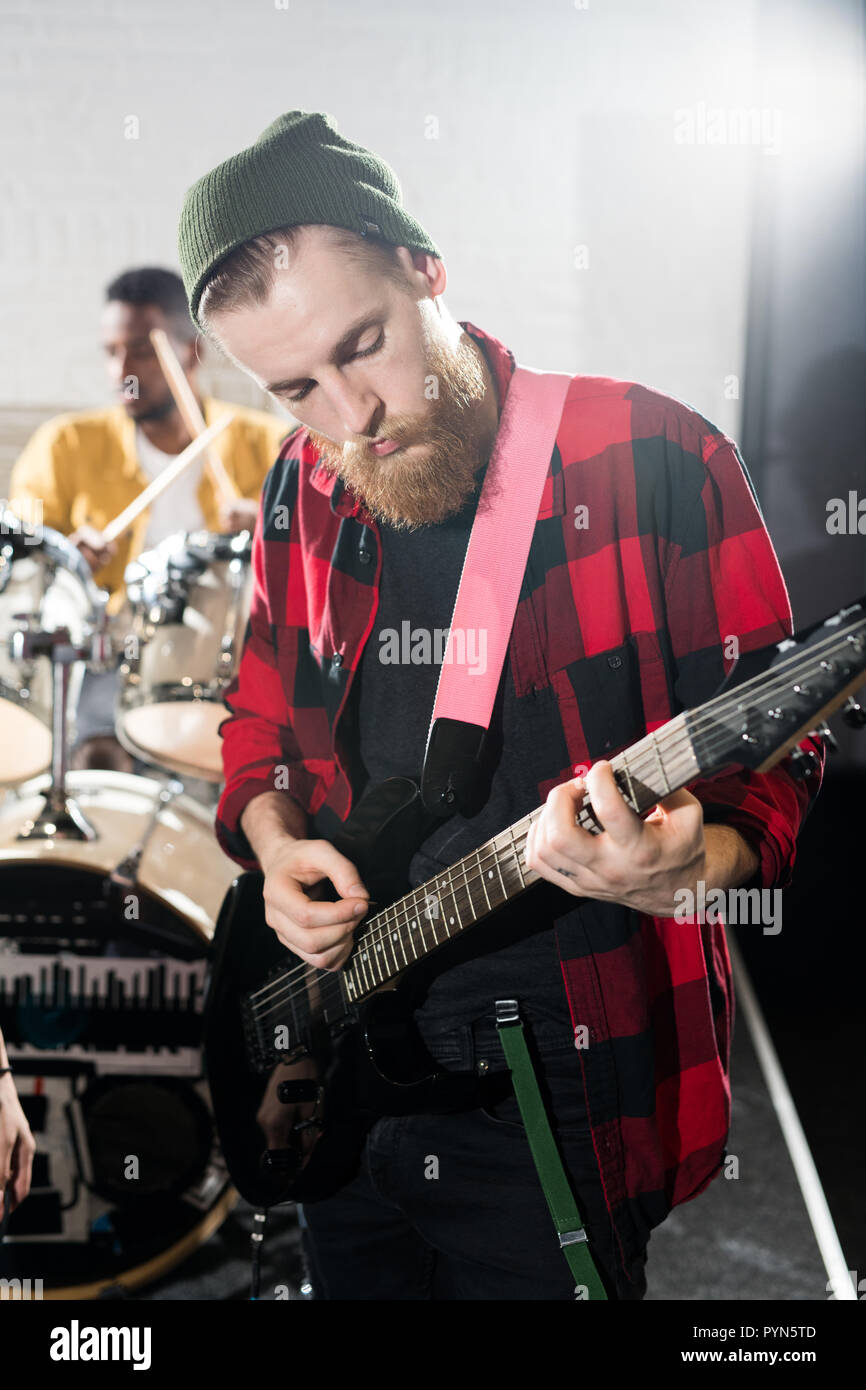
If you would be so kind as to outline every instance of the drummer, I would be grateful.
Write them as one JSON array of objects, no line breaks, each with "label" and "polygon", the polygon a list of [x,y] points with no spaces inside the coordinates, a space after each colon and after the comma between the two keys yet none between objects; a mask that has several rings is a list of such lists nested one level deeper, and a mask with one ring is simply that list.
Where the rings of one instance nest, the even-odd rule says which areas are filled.
[{"label": "drummer", "polygon": [[[115,403],[107,409],[66,414],[43,423],[33,434],[13,468],[10,485],[10,508],[28,516],[39,505],[42,523],[69,536],[87,560],[97,584],[110,591],[109,613],[119,613],[125,597],[123,577],[128,562],[177,531],[237,531],[254,527],[262,484],[293,421],[200,394],[198,383],[198,333],[189,315],[182,279],[170,270],[149,267],[125,271],[107,286],[101,322],[102,348]],[[230,409],[235,417],[213,444],[241,497],[222,504],[204,460],[197,460],[140,515],[125,536],[107,546],[99,532],[191,443],[148,333],[156,327],[165,331],[209,425]],[[132,770],[132,761],[114,737],[115,672],[101,677],[88,671],[78,708],[78,738],[71,765]]]}]

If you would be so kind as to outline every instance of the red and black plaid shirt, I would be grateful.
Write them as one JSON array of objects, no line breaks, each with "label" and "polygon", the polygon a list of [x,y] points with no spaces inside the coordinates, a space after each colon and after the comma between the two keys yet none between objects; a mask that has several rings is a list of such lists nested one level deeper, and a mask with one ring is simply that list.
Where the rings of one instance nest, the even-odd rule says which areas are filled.
[{"label": "red and black plaid shirt", "polygon": [[[730,666],[734,636],[743,655],[791,633],[790,606],[778,563],[735,443],[687,405],[637,383],[577,375],[571,383],[548,473],[508,650],[516,695],[553,685],[569,760],[556,778],[538,783],[539,803],[579,765],[608,756],[712,695]],[[592,930],[592,914],[575,907],[558,933],[562,972],[574,1022],[588,1026],[591,1046],[576,1050],[608,1209],[623,1253],[674,1205],[698,1194],[720,1169],[730,1121],[729,1051],[734,1009],[730,963],[722,924],[687,925],[625,912],[621,931]],[[353,804],[349,754],[341,740],[340,720],[364,646],[374,628],[382,550],[364,543],[365,526],[378,538],[375,521],[333,475],[324,471],[304,429],[289,436],[265,486],[253,548],[254,598],[238,677],[226,696],[232,715],[222,726],[225,784],[216,819],[219,842],[243,867],[258,867],[238,820],[252,797],[283,785],[310,815],[326,806],[344,820]],[[787,759],[765,775],[744,771],[691,784],[707,819],[734,826],[759,854],[761,887],[784,887],[794,862],[796,835],[821,778],[794,780]],[[484,350],[503,400],[515,361],[503,345],[469,324],[463,325]]]}]

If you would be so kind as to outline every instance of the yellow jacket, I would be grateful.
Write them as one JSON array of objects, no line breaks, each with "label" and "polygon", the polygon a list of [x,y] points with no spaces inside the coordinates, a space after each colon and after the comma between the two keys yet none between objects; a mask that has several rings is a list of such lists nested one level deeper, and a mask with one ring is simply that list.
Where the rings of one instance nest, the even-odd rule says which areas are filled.
[{"label": "yellow jacket", "polygon": [[[101,529],[122,511],[150,481],[136,460],[135,423],[121,405],[100,411],[69,413],[44,422],[34,433],[11,470],[9,508],[67,535],[86,523]],[[281,441],[293,427],[291,420],[205,396],[201,405],[207,425],[230,410],[235,418],[211,445],[219,455],[243,497],[258,499],[265,476],[276,459]],[[97,584],[111,592],[110,611],[116,611],[123,603],[125,566],[140,553],[148,526],[148,510],[140,514],[128,532],[117,541],[117,554],[93,576]],[[205,530],[218,531],[219,504],[209,470],[204,468],[197,493]]]}]

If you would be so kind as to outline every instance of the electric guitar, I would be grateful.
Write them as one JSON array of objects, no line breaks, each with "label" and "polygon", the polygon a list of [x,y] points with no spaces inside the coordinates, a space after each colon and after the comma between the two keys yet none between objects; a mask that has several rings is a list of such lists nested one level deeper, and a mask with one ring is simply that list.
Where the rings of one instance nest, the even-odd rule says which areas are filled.
[{"label": "electric guitar", "polygon": [[[409,778],[391,778],[367,791],[331,841],[358,869],[378,909],[356,928],[351,956],[338,972],[313,968],[285,948],[265,921],[261,873],[244,873],[231,887],[217,924],[204,1024],[205,1057],[217,1130],[231,1177],[244,1198],[257,1207],[327,1197],[352,1175],[364,1134],[375,1115],[456,1110],[475,1103],[476,1077],[439,1069],[411,1027],[411,1011],[405,1001],[413,970],[434,952],[530,888],[542,877],[522,863],[527,834],[541,806],[414,890],[407,891],[409,859],[437,818],[424,810],[417,784]],[[679,715],[609,760],[620,792],[641,817],[672,792],[732,765],[766,772],[813,729],[832,741],[823,719],[847,701],[844,717],[856,727],[866,723],[866,713],[850,696],[866,679],[866,597],[797,635],[739,660],[714,698]],[[593,834],[603,829],[586,799],[575,821]],[[797,775],[808,775],[811,753],[799,748],[794,754]]]}]

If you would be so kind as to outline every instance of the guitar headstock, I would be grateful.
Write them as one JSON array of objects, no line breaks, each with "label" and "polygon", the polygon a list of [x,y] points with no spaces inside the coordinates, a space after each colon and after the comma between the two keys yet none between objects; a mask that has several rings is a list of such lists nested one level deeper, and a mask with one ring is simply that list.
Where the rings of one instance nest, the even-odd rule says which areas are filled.
[{"label": "guitar headstock", "polygon": [[849,700],[854,691],[866,682],[866,599],[862,599],[786,640],[740,659],[719,694],[687,715],[686,721],[699,764],[706,771],[733,763],[766,772],[805,736]]}]

